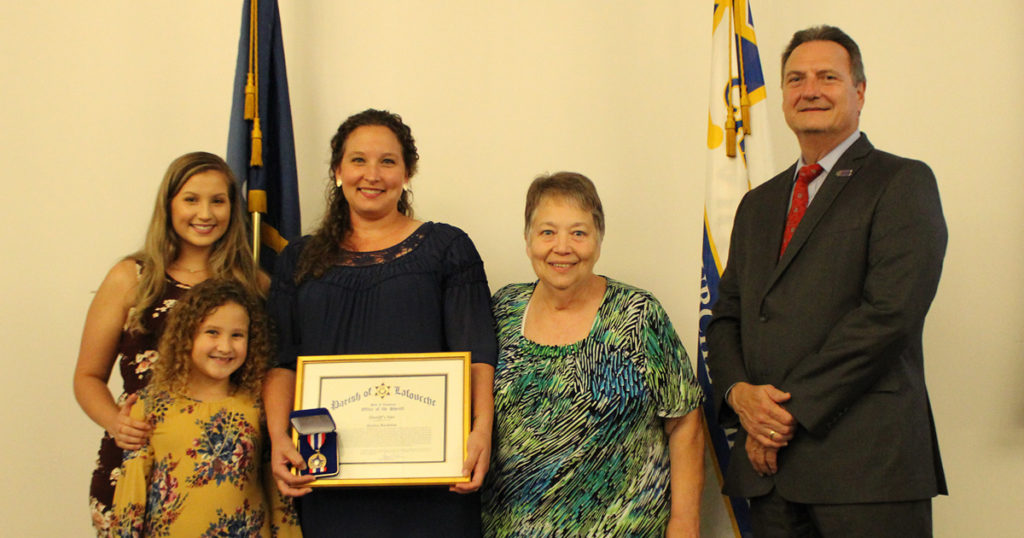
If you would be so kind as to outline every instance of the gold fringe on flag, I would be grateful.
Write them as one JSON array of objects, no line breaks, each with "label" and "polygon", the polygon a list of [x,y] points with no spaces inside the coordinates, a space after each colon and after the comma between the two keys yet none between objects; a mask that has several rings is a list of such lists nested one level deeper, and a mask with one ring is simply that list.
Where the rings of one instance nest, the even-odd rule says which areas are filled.
[{"label": "gold fringe on flag", "polygon": [[[263,166],[262,151],[262,132],[260,126],[259,101],[258,39],[258,0],[252,0],[250,7],[250,44],[249,71],[247,76],[246,93],[246,118],[254,120],[251,134],[251,153],[250,166]],[[250,104],[250,96],[252,100],[252,115],[248,115]],[[250,84],[252,93],[250,95]]]},{"label": "gold fringe on flag", "polygon": [[[750,116],[750,102],[745,77],[745,70],[742,45],[743,35],[742,29],[746,27],[743,18],[747,13],[745,2],[740,1],[734,3],[733,13],[735,22],[735,27],[734,38],[737,44],[738,73],[740,81],[740,103],[742,124],[744,135],[751,135]],[[738,3],[740,9],[736,9]]]},{"label": "gold fringe on flag", "polygon": [[251,155],[250,166],[263,166],[262,153],[262,132],[260,126],[260,120],[257,116],[253,121],[253,128],[251,134]]},{"label": "gold fringe on flag", "polygon": [[[735,41],[736,32],[735,27],[736,20],[735,15],[729,19],[730,32],[729,47],[729,62],[728,79],[726,91],[726,108],[727,108],[725,125],[726,133],[726,156],[732,158],[736,157],[736,127],[733,97],[733,85],[732,68],[733,56],[732,52]],[[734,3],[730,3],[734,14],[735,14],[735,7]]]},{"label": "gold fringe on flag", "polygon": [[726,153],[728,157],[736,157],[736,123],[731,112],[727,115],[726,126]]},{"label": "gold fringe on flag", "polygon": [[247,80],[245,90],[244,119],[253,119],[255,114],[255,93],[254,78],[252,72],[250,71],[247,76]]},{"label": "gold fringe on flag", "polygon": [[254,72],[254,55],[257,43],[255,39],[257,28],[257,11],[250,5],[250,12],[249,41],[248,50],[249,54],[248,61],[247,79],[245,89],[244,119],[249,120],[253,119],[256,114]]}]

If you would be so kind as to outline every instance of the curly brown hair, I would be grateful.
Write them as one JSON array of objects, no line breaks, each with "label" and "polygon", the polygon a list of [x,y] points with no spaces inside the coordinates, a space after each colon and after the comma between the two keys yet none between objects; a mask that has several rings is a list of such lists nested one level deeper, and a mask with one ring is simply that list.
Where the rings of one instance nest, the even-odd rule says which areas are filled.
[{"label": "curly brown hair", "polygon": [[[394,133],[402,148],[402,156],[408,177],[412,178],[416,173],[419,156],[411,130],[399,115],[385,110],[367,109],[348,118],[341,124],[331,141],[331,156],[329,174],[331,181],[328,186],[327,201],[328,210],[318,229],[309,240],[299,257],[294,277],[295,284],[299,284],[307,278],[320,278],[335,261],[337,255],[351,228],[349,206],[340,187],[335,184],[335,173],[343,157],[348,136],[356,129],[363,126],[384,126]],[[413,216],[410,192],[404,190],[396,207],[399,212],[409,217]]]},{"label": "curly brown hair", "polygon": [[244,308],[249,317],[248,351],[245,362],[229,377],[234,389],[243,391],[258,399],[263,378],[273,351],[267,317],[260,299],[238,281],[222,279],[208,279],[192,288],[175,306],[168,315],[167,324],[159,342],[160,359],[156,361],[150,386],[173,393],[187,394],[188,381],[192,368],[191,355],[195,339],[202,322],[218,308],[229,303],[234,303]]}]

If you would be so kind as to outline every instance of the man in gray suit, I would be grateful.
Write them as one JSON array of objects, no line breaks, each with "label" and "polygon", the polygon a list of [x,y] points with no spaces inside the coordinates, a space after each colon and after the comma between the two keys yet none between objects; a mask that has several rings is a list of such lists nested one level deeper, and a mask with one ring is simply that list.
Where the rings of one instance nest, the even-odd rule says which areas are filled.
[{"label": "man in gray suit", "polygon": [[923,323],[939,281],[947,234],[934,175],[926,164],[876,150],[858,128],[866,84],[860,51],[852,39],[836,27],[820,26],[797,32],[783,55],[783,109],[787,123],[797,136],[801,152],[799,162],[744,197],[736,212],[728,260],[708,331],[709,359],[720,423],[740,427],[723,487],[725,494],[750,497],[754,531],[757,538],[776,536],[931,536],[931,497],[947,493],[925,381],[922,348]]}]

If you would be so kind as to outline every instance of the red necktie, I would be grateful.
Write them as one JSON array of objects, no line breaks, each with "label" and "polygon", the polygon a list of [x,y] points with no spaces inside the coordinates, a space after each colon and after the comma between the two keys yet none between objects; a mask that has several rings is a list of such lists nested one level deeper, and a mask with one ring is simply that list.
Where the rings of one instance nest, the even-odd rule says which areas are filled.
[{"label": "red necktie", "polygon": [[791,207],[787,217],[783,239],[780,251],[780,257],[781,257],[794,234],[798,226],[806,211],[808,203],[808,184],[822,172],[823,168],[820,164],[815,163],[801,167],[798,174],[792,197]]}]

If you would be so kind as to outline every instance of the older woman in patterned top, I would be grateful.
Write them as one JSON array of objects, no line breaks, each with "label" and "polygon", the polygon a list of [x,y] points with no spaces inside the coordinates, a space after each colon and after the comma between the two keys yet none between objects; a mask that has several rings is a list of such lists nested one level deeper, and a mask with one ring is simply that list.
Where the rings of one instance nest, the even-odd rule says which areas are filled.
[{"label": "older woman in patterned top", "polygon": [[495,376],[495,447],[484,497],[485,535],[699,536],[699,506],[703,480],[703,430],[699,408],[703,398],[686,353],[665,311],[651,293],[594,273],[604,233],[604,211],[592,181],[579,174],[564,172],[537,178],[528,190],[526,208],[526,249],[538,281],[505,286],[491,298],[498,331],[499,357]]}]

